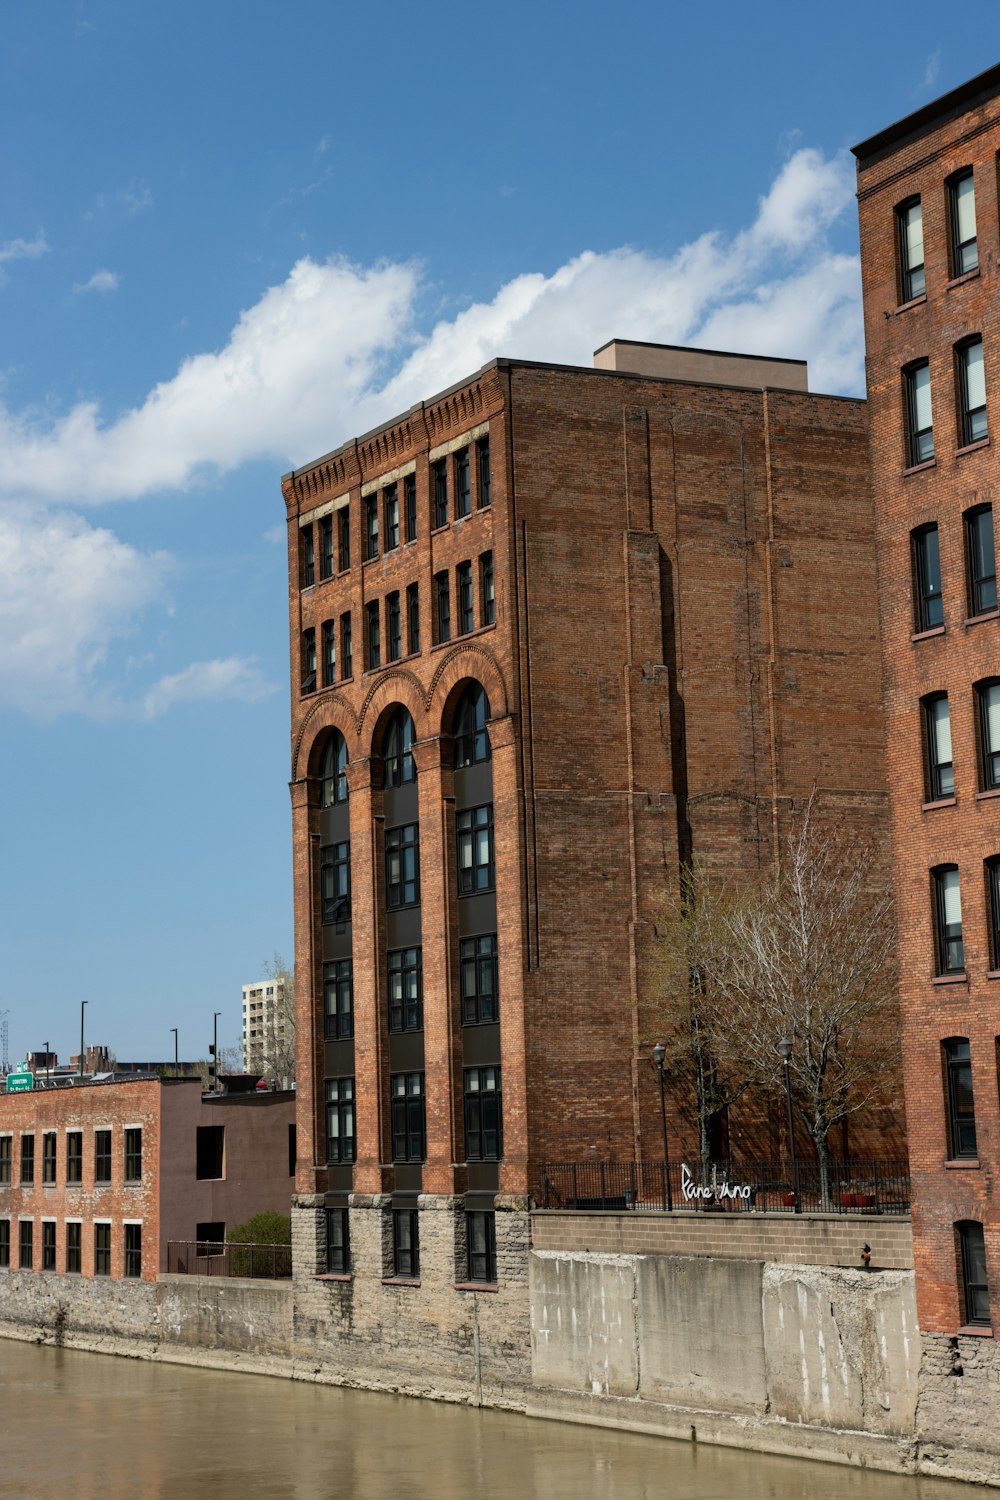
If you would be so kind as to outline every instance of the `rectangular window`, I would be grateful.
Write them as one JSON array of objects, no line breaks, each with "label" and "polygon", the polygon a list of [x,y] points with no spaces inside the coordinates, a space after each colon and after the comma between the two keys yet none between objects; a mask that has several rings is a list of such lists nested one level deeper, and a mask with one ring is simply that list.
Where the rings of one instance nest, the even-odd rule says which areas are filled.
[{"label": "rectangular window", "polygon": [[455,502],[456,518],[463,518],[469,515],[471,511],[471,487],[470,460],[468,447],[457,451],[454,456],[455,488]]},{"label": "rectangular window", "polygon": [[302,694],[308,694],[314,692],[317,684],[316,667],[317,663],[316,654],[316,631],[311,627],[303,631],[302,638],[302,673],[301,690]]},{"label": "rectangular window", "polygon": [[349,680],[353,674],[352,639],[352,618],[350,613],[346,613],[341,616],[340,632],[341,636],[341,680]]},{"label": "rectangular window", "polygon": [[111,1223],[94,1223],[94,1276],[111,1276]]},{"label": "rectangular window", "polygon": [[494,1022],[498,1021],[498,1005],[499,995],[497,941],[495,933],[459,940],[463,1023],[467,1025]]},{"label": "rectangular window", "polygon": [[223,1180],[225,1176],[224,1165],[225,1126],[221,1125],[196,1126],[196,1180]]},{"label": "rectangular window", "polygon": [[352,959],[347,958],[324,963],[324,995],[325,1035],[328,1040],[347,1038],[353,1036],[353,974]]},{"label": "rectangular window", "polygon": [[35,1177],[35,1138],[33,1134],[26,1134],[21,1137],[20,1181],[22,1185],[33,1185]]},{"label": "rectangular window", "polygon": [[977,689],[980,737],[982,790],[1000,789],[1000,681],[993,681],[980,685]]},{"label": "rectangular window", "polygon": [[336,628],[334,620],[327,620],[322,623],[322,680],[325,687],[333,685],[336,679]]},{"label": "rectangular window", "polygon": [[66,1223],[66,1273],[71,1274],[80,1274],[82,1267],[82,1226],[79,1222],[73,1223]]},{"label": "rectangular window", "polygon": [[487,552],[480,557],[480,565],[481,622],[484,627],[494,624],[495,620],[494,574],[492,552]]},{"label": "rectangular window", "polygon": [[963,446],[986,438],[988,433],[983,345],[981,337],[963,343],[957,350],[958,382],[960,401],[960,441]]},{"label": "rectangular window", "polygon": [[333,516],[329,515],[321,518],[319,526],[320,534],[320,579],[328,579],[334,574],[334,549]]},{"label": "rectangular window", "polygon": [[44,1132],[43,1137],[43,1171],[42,1178],[43,1184],[52,1185],[56,1184],[57,1162],[57,1134],[53,1132]]},{"label": "rectangular window", "polygon": [[380,634],[380,613],[378,601],[372,601],[366,606],[367,628],[366,644],[367,648],[367,670],[378,670],[381,665]]},{"label": "rectangular window", "polygon": [[441,459],[434,463],[432,471],[433,476],[435,528],[446,525],[448,521],[448,502],[447,459]]},{"label": "rectangular window", "polygon": [[23,1270],[33,1270],[33,1222],[29,1220],[21,1220],[19,1224],[19,1268]]},{"label": "rectangular window", "polygon": [[970,1047],[966,1038],[952,1038],[943,1043],[946,1078],[946,1093],[948,1113],[948,1150],[950,1159],[973,1158],[977,1157],[977,1146]]},{"label": "rectangular window", "polygon": [[437,639],[438,643],[448,642],[451,638],[450,607],[450,594],[449,577],[447,572],[438,572],[434,578],[436,605],[437,627]]},{"label": "rectangular window", "polygon": [[303,587],[311,587],[315,582],[315,559],[313,526],[308,525],[300,529],[303,545]]},{"label": "rectangular window", "polygon": [[901,281],[900,294],[902,302],[907,302],[925,293],[924,255],[921,202],[917,198],[900,206],[897,212]]},{"label": "rectangular window", "polygon": [[977,1222],[967,1221],[957,1226],[960,1239],[964,1308],[966,1324],[978,1326],[990,1326],[989,1290],[983,1225]]},{"label": "rectangular window", "polygon": [[327,1260],[326,1269],[329,1274],[348,1274],[350,1269],[349,1211],[345,1206],[326,1210],[327,1244]]},{"label": "rectangular window", "polygon": [[490,507],[492,501],[489,437],[478,440],[477,447],[479,490],[478,497],[478,508]]},{"label": "rectangular window", "polygon": [[493,817],[493,803],[476,808],[468,809],[458,813],[456,818],[458,885],[459,896],[471,895],[493,889],[495,884],[495,863]]},{"label": "rectangular window", "polygon": [[[993,971],[1000,969],[1000,856],[985,861],[990,935],[990,966]],[[997,1062],[1000,1064],[1000,1054]]]},{"label": "rectangular window", "polygon": [[12,1180],[12,1137],[8,1136],[0,1136],[0,1185],[10,1185]]},{"label": "rectangular window", "polygon": [[320,853],[320,872],[322,919],[324,924],[343,923],[349,920],[351,891],[350,882],[350,841],[346,840],[321,847]]},{"label": "rectangular window", "polygon": [[419,1227],[418,1212],[414,1210],[397,1210],[393,1210],[393,1271],[395,1276],[408,1279],[415,1279],[419,1277]]},{"label": "rectangular window", "polygon": [[904,374],[906,397],[908,441],[908,463],[912,466],[933,459],[935,451],[934,447],[929,362],[924,361],[910,367]]},{"label": "rectangular window", "polygon": [[356,1147],[354,1086],[355,1082],[353,1077],[326,1079],[326,1113],[327,1163],[352,1164],[356,1159]]},{"label": "rectangular window", "polygon": [[951,242],[951,268],[953,277],[958,277],[976,269],[979,263],[977,239],[975,200],[973,171],[969,169],[951,179],[949,186],[949,199]]},{"label": "rectangular window", "polygon": [[466,1218],[468,1265],[468,1280],[472,1282],[495,1283],[497,1279],[495,1234],[495,1212],[468,1212]]},{"label": "rectangular window", "polygon": [[965,518],[967,561],[969,581],[969,601],[970,615],[975,616],[997,609],[996,569],[992,505],[984,505],[967,512]]},{"label": "rectangular window", "polygon": [[474,615],[472,573],[472,563],[467,561],[459,564],[456,569],[456,576],[458,588],[459,608],[459,634],[466,634],[474,629]]},{"label": "rectangular window", "polygon": [[420,649],[419,589],[418,584],[414,583],[407,587],[406,594],[408,637],[408,650],[410,654],[417,654]]},{"label": "rectangular window", "polygon": [[418,1031],[423,1026],[422,1003],[422,954],[419,946],[388,952],[389,1028],[391,1032]]},{"label": "rectangular window", "polygon": [[124,1224],[124,1277],[130,1279],[140,1279],[142,1272],[142,1229],[140,1224]]},{"label": "rectangular window", "polygon": [[82,1132],[72,1131],[67,1133],[66,1142],[66,1184],[82,1184],[83,1140]]},{"label": "rectangular window", "polygon": [[142,1180],[142,1128],[129,1128],[124,1131],[124,1179],[126,1183],[136,1183]]},{"label": "rectangular window", "polygon": [[385,830],[386,904],[389,910],[415,905],[419,902],[420,891],[419,878],[419,830],[417,822]]},{"label": "rectangular window", "polygon": [[0,1219],[0,1268],[7,1269],[10,1265],[10,1219]]},{"label": "rectangular window", "polygon": [[405,534],[407,542],[415,540],[417,533],[416,481],[414,473],[404,477]]},{"label": "rectangular window", "polygon": [[928,799],[932,801],[952,796],[954,792],[954,780],[949,705],[947,694],[936,694],[924,700],[925,730],[928,772]]},{"label": "rectangular window", "polygon": [[394,1162],[422,1162],[426,1154],[426,1139],[424,1085],[424,1072],[403,1073],[391,1076],[391,1113],[393,1156]]},{"label": "rectangular window", "polygon": [[502,1112],[500,1067],[489,1067],[465,1069],[465,1128],[466,1160],[471,1161],[498,1161],[502,1155]]},{"label": "rectangular window", "polygon": [[964,972],[964,954],[959,873],[956,866],[944,866],[933,872],[937,926],[937,972],[941,975]]},{"label": "rectangular window", "polygon": [[365,498],[366,550],[366,558],[370,560],[378,557],[379,549],[379,532],[378,499],[377,492],[373,492]]},{"label": "rectangular window", "polygon": [[112,1161],[112,1132],[108,1129],[95,1130],[95,1184],[107,1184],[111,1183]]},{"label": "rectangular window", "polygon": [[943,623],[943,607],[938,526],[930,525],[915,531],[912,536],[915,595],[915,624],[918,632],[940,627]]},{"label": "rectangular window", "polygon": [[42,1271],[56,1271],[56,1223],[52,1220],[42,1220]]},{"label": "rectangular window", "polygon": [[401,634],[400,596],[398,592],[391,592],[386,599],[388,661],[395,661],[400,659],[402,649]]},{"label": "rectangular window", "polygon": [[338,520],[339,569],[343,572],[350,569],[350,519],[349,510],[346,506],[338,512]]},{"label": "rectangular window", "polygon": [[396,549],[399,544],[399,514],[398,485],[394,483],[386,487],[383,494],[385,538],[383,547],[386,552]]}]

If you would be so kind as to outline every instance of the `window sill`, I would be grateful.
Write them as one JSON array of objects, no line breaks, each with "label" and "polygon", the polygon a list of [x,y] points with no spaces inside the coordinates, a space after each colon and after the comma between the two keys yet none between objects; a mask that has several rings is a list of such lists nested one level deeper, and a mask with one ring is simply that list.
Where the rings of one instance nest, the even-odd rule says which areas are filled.
[{"label": "window sill", "polygon": [[936,457],[932,457],[917,464],[905,467],[903,471],[903,477],[907,477],[936,467],[937,461]]},{"label": "window sill", "polygon": [[313,1278],[320,1282],[349,1283],[353,1282],[353,1275],[350,1273],[322,1273]]},{"label": "window sill", "polygon": [[967,454],[986,448],[990,446],[990,438],[988,436],[959,447],[956,451],[956,457],[961,457]]},{"label": "window sill", "polygon": [[918,632],[911,635],[911,642],[918,642],[932,637],[941,636],[946,633],[946,627],[942,625]]},{"label": "window sill", "polygon": [[485,1292],[496,1294],[499,1290],[499,1285],[495,1282],[479,1282],[465,1281],[454,1283],[454,1289],[461,1291]]},{"label": "window sill", "polygon": [[981,272],[981,268],[978,266],[971,270],[949,280],[945,285],[944,290],[949,291],[964,284],[980,277]]},{"label": "window sill", "polygon": [[934,976],[931,981],[933,985],[937,986],[958,985],[956,984],[967,985],[968,981],[968,977],[967,972],[963,971],[962,972],[953,974]]},{"label": "window sill", "polygon": [[980,1162],[978,1158],[959,1158],[947,1159],[944,1163],[945,1170],[980,1170]]},{"label": "window sill", "polygon": [[957,805],[957,798],[953,795],[949,797],[925,802],[921,806],[921,811],[925,812],[953,806]]},{"label": "window sill", "polygon": [[916,297],[896,306],[894,310],[887,315],[889,316],[897,316],[911,309],[924,304],[928,301],[926,292]]},{"label": "window sill", "polygon": [[975,794],[975,801],[981,801],[995,799],[1000,797],[1000,788],[980,791]]},{"label": "window sill", "polygon": [[994,609],[966,618],[963,622],[963,626],[965,627],[1000,618],[1000,609]]},{"label": "window sill", "polygon": [[993,1332],[991,1326],[977,1325],[962,1325],[957,1329],[957,1333],[962,1336],[993,1338]]},{"label": "window sill", "polygon": [[382,1277],[382,1285],[387,1286],[395,1286],[419,1288],[421,1284],[420,1278],[396,1277]]}]

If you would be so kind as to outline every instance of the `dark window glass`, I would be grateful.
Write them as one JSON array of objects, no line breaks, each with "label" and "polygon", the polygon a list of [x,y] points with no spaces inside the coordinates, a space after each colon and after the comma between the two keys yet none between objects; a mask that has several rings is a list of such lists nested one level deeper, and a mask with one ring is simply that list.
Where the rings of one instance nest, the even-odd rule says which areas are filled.
[{"label": "dark window glass", "polygon": [[419,585],[415,583],[408,586],[406,590],[408,634],[408,650],[410,654],[417,654],[420,650]]},{"label": "dark window glass", "polygon": [[492,552],[487,552],[480,557],[481,624],[484,626],[492,625],[495,621],[494,573]]},{"label": "dark window glass", "polygon": [[471,486],[469,448],[462,448],[454,454],[455,484],[455,498],[456,518],[462,518],[468,516],[471,511]]},{"label": "dark window glass", "polygon": [[499,1017],[499,996],[497,938],[495,933],[460,939],[460,963],[463,1025],[496,1022]]},{"label": "dark window glass", "polygon": [[497,1279],[495,1233],[495,1212],[471,1212],[466,1215],[468,1261],[468,1280],[474,1282],[495,1283]]},{"label": "dark window glass", "polygon": [[344,923],[350,920],[351,898],[350,871],[350,841],[346,840],[321,847],[320,853],[320,869],[322,920],[324,924]]},{"label": "dark window glass", "polygon": [[419,837],[418,824],[413,823],[386,830],[385,835],[386,889],[386,903],[388,909],[396,909],[417,904],[419,900]]},{"label": "dark window glass", "polygon": [[918,198],[901,205],[897,212],[901,282],[900,296],[903,303],[925,293],[924,256],[921,202]]},{"label": "dark window glass", "polygon": [[916,607],[915,614],[916,628],[918,632],[938,627],[943,624],[943,607],[938,526],[929,525],[914,532],[912,537]]},{"label": "dark window glass", "polygon": [[463,694],[456,709],[454,729],[455,753],[455,768],[459,769],[490,759],[491,753],[486,725],[490,717],[490,704],[484,689],[478,684],[472,684]]},{"label": "dark window glass", "polygon": [[94,1223],[94,1276],[111,1276],[111,1225],[107,1223]]},{"label": "dark window glass", "polygon": [[954,792],[954,778],[948,695],[941,692],[923,700],[928,782],[927,793],[930,801],[952,796]]},{"label": "dark window glass", "polygon": [[948,1149],[950,1159],[973,1158],[977,1155],[976,1129],[973,1096],[973,1085],[969,1041],[965,1038],[951,1038],[943,1043],[946,1080],[946,1095],[948,1115]]},{"label": "dark window glass", "polygon": [[479,508],[484,508],[490,506],[492,501],[489,437],[479,440],[477,447],[479,487],[478,502]]},{"label": "dark window glass", "polygon": [[422,977],[421,950],[418,946],[388,952],[389,1029],[393,1032],[418,1031],[423,1027],[422,1002]]},{"label": "dark window glass", "polygon": [[399,659],[402,653],[401,632],[400,597],[399,592],[392,592],[387,596],[386,603],[388,661],[395,661]]},{"label": "dark window glass", "polygon": [[990,1326],[989,1291],[984,1234],[982,1223],[967,1221],[956,1225],[960,1243],[960,1250],[965,1320],[968,1325]]},{"label": "dark window glass", "polygon": [[328,1040],[353,1036],[353,970],[352,959],[347,958],[324,963],[324,993],[325,1035]]},{"label": "dark window glass", "polygon": [[322,684],[327,687],[333,685],[336,680],[336,621],[328,620],[322,623]]},{"label": "dark window glass", "polygon": [[376,670],[381,666],[379,601],[373,601],[366,606],[367,624],[367,666],[369,670]]},{"label": "dark window glass", "polygon": [[355,1081],[353,1076],[326,1080],[326,1113],[327,1163],[353,1163],[356,1159],[356,1146],[354,1089]]},{"label": "dark window glass", "polygon": [[21,1220],[19,1224],[19,1268],[25,1270],[33,1270],[33,1222],[29,1220]]},{"label": "dark window glass", "polygon": [[127,1279],[141,1279],[142,1269],[142,1229],[140,1224],[124,1224],[124,1274]]},{"label": "dark window glass", "polygon": [[10,1219],[0,1219],[0,1268],[10,1268]]},{"label": "dark window glass", "polygon": [[934,458],[934,445],[929,364],[926,360],[910,367],[904,374],[908,430],[908,461],[911,466]]},{"label": "dark window glass", "polygon": [[383,756],[385,773],[385,786],[396,787],[414,781],[416,773],[412,750],[415,732],[412,718],[406,709],[398,709],[393,715],[386,731]]},{"label": "dark window glass", "polygon": [[398,486],[394,483],[386,487],[383,495],[385,535],[384,550],[388,551],[396,549],[399,544],[399,515]]},{"label": "dark window glass", "polygon": [[302,632],[302,670],[301,693],[306,694],[315,691],[317,683],[316,633],[314,628],[310,627]]},{"label": "dark window glass", "polygon": [[393,1271],[395,1276],[416,1279],[419,1275],[419,1229],[418,1212],[414,1210],[393,1210]]},{"label": "dark window glass", "polygon": [[934,885],[937,929],[937,972],[942,975],[962,972],[964,968],[964,954],[959,874],[957,866],[942,866],[932,872]]},{"label": "dark window glass", "polygon": [[344,572],[350,568],[350,523],[349,510],[345,507],[338,512],[338,520],[339,569]]},{"label": "dark window glass", "polygon": [[74,1131],[68,1133],[66,1139],[66,1180],[68,1184],[80,1184],[82,1179],[83,1139],[82,1132]]},{"label": "dark window glass", "polygon": [[345,613],[341,618],[341,680],[346,680],[351,678],[353,674],[352,640],[352,619],[350,613]]},{"label": "dark window glass", "polygon": [[956,277],[976,269],[979,263],[977,237],[973,170],[969,169],[953,177],[949,183],[949,199],[951,242],[951,261],[952,275]]},{"label": "dark window glass", "polygon": [[35,1138],[33,1134],[27,1134],[21,1136],[21,1152],[20,1183],[26,1185],[33,1184],[35,1175]]},{"label": "dark window glass", "polygon": [[80,1223],[68,1222],[66,1226],[66,1272],[70,1274],[80,1274],[82,1267],[82,1227]]},{"label": "dark window glass", "polygon": [[320,578],[329,579],[334,573],[334,551],[333,516],[329,515],[322,518],[319,524],[320,536]]},{"label": "dark window glass", "polygon": [[426,1154],[426,1141],[424,1087],[424,1074],[420,1072],[392,1075],[390,1080],[393,1160],[397,1162],[422,1162]]},{"label": "dark window glass", "polygon": [[983,345],[982,338],[975,338],[959,346],[957,350],[958,384],[960,403],[960,442],[965,445],[984,439],[988,434]]},{"label": "dark window glass", "polygon": [[347,775],[348,755],[346,743],[342,734],[337,730],[333,730],[328,740],[320,764],[321,796],[321,806],[326,807],[348,800],[348,788]]},{"label": "dark window glass", "polygon": [[128,1183],[133,1183],[141,1181],[142,1175],[142,1130],[138,1128],[125,1129],[124,1138],[124,1180]]},{"label": "dark window glass", "polygon": [[56,1183],[57,1171],[57,1134],[53,1132],[44,1132],[43,1137],[43,1171],[42,1178],[43,1184],[52,1185]]},{"label": "dark window glass", "polygon": [[95,1130],[95,1184],[107,1184],[111,1182],[112,1159],[112,1134],[110,1130]]},{"label": "dark window glass", "polygon": [[965,515],[967,559],[969,578],[969,602],[970,614],[975,616],[997,608],[997,595],[993,516],[992,506],[984,505],[969,511]]},{"label": "dark window glass", "polygon": [[407,541],[415,540],[417,532],[416,484],[415,475],[411,474],[404,477],[405,536]]},{"label": "dark window glass", "polygon": [[378,496],[376,492],[365,497],[366,549],[367,560],[377,558],[379,550]]},{"label": "dark window glass", "polygon": [[12,1180],[12,1137],[3,1135],[0,1139],[0,1185],[10,1185]]},{"label": "dark window glass", "polygon": [[447,459],[441,459],[434,463],[432,471],[433,478],[435,527],[444,526],[448,521],[448,502]]},{"label": "dark window glass", "polygon": [[225,1125],[196,1126],[196,1180],[223,1180],[225,1176],[224,1166],[225,1148]]},{"label": "dark window glass", "polygon": [[47,1271],[56,1271],[56,1223],[51,1220],[42,1220],[42,1270]]},{"label": "dark window glass", "polygon": [[315,582],[315,559],[313,526],[307,524],[301,531],[303,546],[303,587],[311,587]]},{"label": "dark window glass", "polygon": [[493,889],[495,884],[495,871],[493,805],[489,804],[459,812],[456,819],[457,843],[458,891],[461,896],[474,894]]},{"label": "dark window glass", "polygon": [[989,790],[1000,788],[1000,680],[992,680],[977,686],[976,693],[978,700],[982,789]]},{"label": "dark window glass", "polygon": [[449,578],[447,572],[439,572],[434,578],[436,601],[437,625],[437,639],[439,643],[449,641],[451,637],[450,608],[450,595]]},{"label": "dark window glass", "polygon": [[990,964],[993,971],[1000,970],[1000,855],[985,861],[985,869],[987,885],[988,911],[990,934]]},{"label": "dark window glass", "polygon": [[472,573],[472,563],[467,561],[459,564],[456,569],[459,605],[459,634],[466,634],[474,629],[474,615]]},{"label": "dark window glass", "polygon": [[348,1274],[350,1269],[349,1211],[345,1206],[326,1210],[327,1242],[327,1272],[331,1274]]},{"label": "dark window glass", "polygon": [[465,1069],[465,1127],[466,1159],[470,1161],[496,1161],[502,1157],[502,1112],[500,1067],[489,1066]]}]

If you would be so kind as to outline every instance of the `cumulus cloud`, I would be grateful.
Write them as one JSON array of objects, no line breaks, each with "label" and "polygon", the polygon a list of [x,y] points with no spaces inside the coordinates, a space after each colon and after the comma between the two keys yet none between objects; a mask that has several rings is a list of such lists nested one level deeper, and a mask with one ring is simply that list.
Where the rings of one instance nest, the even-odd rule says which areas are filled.
[{"label": "cumulus cloud", "polygon": [[0,286],[6,282],[7,274],[4,268],[8,263],[19,260],[36,258],[48,252],[49,248],[43,231],[39,230],[34,239],[16,238],[0,244]]},{"label": "cumulus cloud", "polygon": [[74,285],[74,293],[98,292],[104,295],[117,290],[120,283],[120,279],[117,273],[106,269],[99,269],[93,273],[87,282]]},{"label": "cumulus cloud", "polygon": [[204,700],[219,701],[233,699],[250,702],[258,701],[276,691],[276,686],[266,681],[253,658],[233,657],[192,663],[180,672],[162,677],[144,694],[143,713],[147,719],[158,718],[178,703]]}]

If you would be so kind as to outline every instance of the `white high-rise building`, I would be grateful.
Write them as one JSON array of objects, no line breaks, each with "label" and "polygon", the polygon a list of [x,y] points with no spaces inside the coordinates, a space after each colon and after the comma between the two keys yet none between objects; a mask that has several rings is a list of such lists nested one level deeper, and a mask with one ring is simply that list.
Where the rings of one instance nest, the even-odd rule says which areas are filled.
[{"label": "white high-rise building", "polygon": [[285,976],[277,975],[242,985],[242,1045],[244,1070],[249,1073],[257,1073],[286,1088],[294,1076],[294,1056],[295,1034],[292,994]]}]

